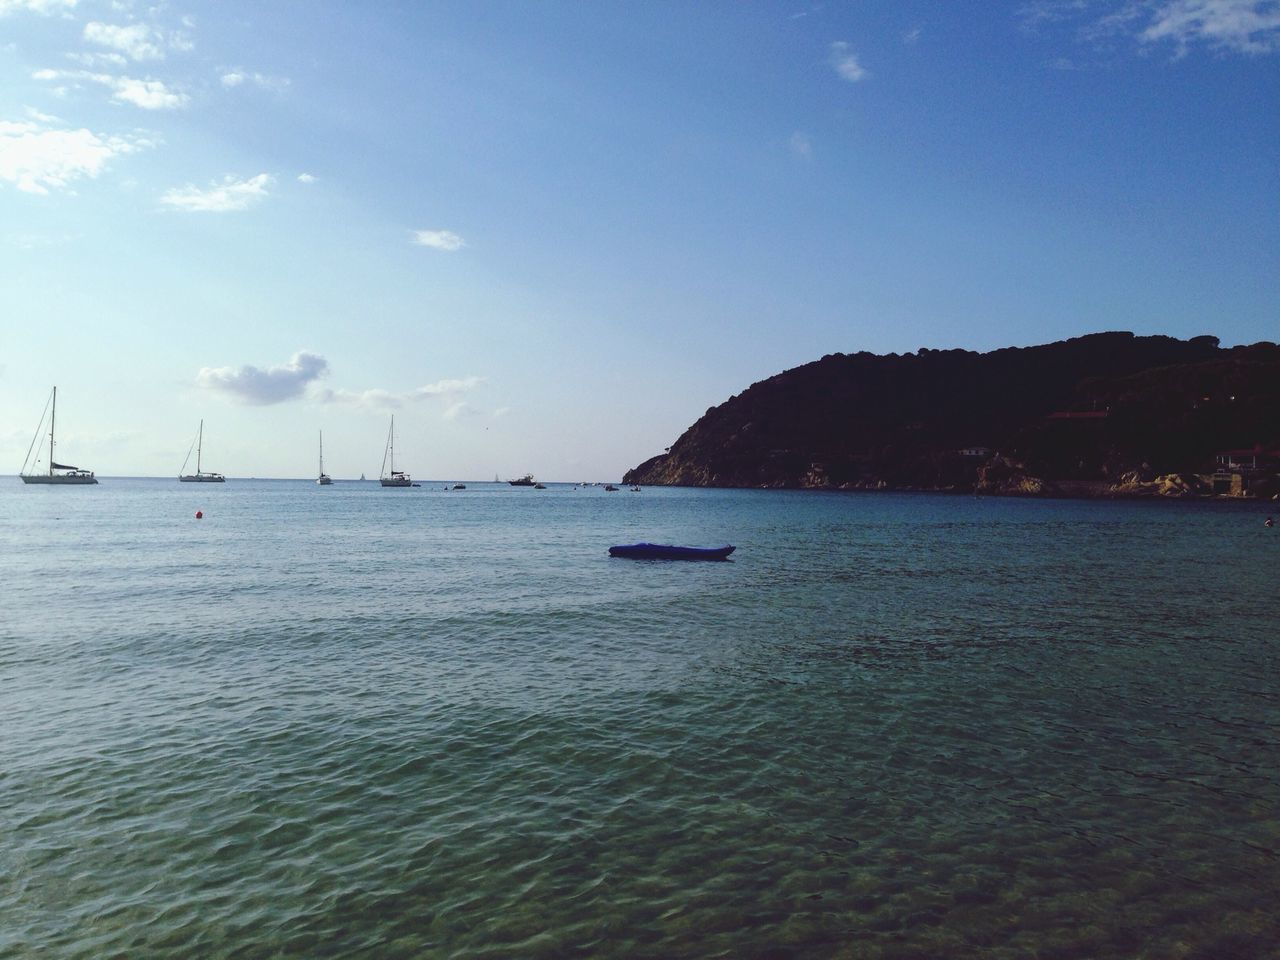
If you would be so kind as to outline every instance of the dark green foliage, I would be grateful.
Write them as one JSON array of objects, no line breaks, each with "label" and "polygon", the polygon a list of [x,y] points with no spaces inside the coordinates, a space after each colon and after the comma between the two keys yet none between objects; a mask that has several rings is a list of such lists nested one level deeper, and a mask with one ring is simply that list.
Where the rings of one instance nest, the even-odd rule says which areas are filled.
[{"label": "dark green foliage", "polygon": [[[665,453],[627,473],[625,482],[736,486],[875,486],[939,488],[971,486],[982,458],[960,456],[961,448],[985,447],[1025,464],[1027,473],[1053,479],[1114,479],[1126,471],[1191,472],[1211,469],[1215,452],[1225,449],[1280,446],[1280,348],[1270,342],[1222,350],[1213,336],[1188,340],[1113,331],[1040,346],[986,352],[922,350],[908,355],[834,354],[767,379],[708,411]],[[1087,413],[1092,417],[1052,417],[1056,413]]]}]

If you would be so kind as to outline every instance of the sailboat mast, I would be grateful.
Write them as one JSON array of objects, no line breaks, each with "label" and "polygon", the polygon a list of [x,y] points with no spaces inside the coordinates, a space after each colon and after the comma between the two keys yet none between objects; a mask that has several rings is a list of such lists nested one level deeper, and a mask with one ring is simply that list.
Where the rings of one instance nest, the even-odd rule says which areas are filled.
[{"label": "sailboat mast", "polygon": [[389,450],[391,470],[393,476],[395,472],[394,469],[394,416],[391,417],[391,428],[389,442]]},{"label": "sailboat mast", "polygon": [[197,476],[199,476],[201,472],[201,461],[202,441],[203,421],[201,418],[198,435],[197,454]]},{"label": "sailboat mast", "polygon": [[50,426],[50,448],[49,475],[53,476],[54,452],[54,434],[56,419],[56,384],[53,388],[52,407]]},{"label": "sailboat mast", "polygon": [[324,472],[323,467],[323,439],[322,430],[319,433],[319,474],[323,475]]}]

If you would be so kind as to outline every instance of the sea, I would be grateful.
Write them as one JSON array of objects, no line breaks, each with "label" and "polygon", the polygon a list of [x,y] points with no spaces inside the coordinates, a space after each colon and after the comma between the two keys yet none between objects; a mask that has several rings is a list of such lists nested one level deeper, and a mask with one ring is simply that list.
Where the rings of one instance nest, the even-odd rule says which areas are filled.
[{"label": "sea", "polygon": [[[35,487],[0,477],[0,957],[13,958],[1181,958],[1280,957],[1280,529],[1262,524],[1273,503],[1072,501],[935,495],[548,485],[546,491],[481,482],[384,491],[376,482],[232,479],[223,486],[107,477],[96,487]],[[609,545],[640,541],[738,548],[726,563],[611,559]]]}]

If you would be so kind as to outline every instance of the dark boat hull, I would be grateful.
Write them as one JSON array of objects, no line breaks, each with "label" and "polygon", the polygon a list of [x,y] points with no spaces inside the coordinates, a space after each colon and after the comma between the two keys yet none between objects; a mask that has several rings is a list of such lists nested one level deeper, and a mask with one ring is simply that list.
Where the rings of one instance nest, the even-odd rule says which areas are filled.
[{"label": "dark boat hull", "polygon": [[691,547],[674,545],[665,545],[646,543],[639,543],[628,545],[616,545],[609,548],[609,556],[637,559],[710,560],[726,560],[735,549],[732,545],[710,548]]}]

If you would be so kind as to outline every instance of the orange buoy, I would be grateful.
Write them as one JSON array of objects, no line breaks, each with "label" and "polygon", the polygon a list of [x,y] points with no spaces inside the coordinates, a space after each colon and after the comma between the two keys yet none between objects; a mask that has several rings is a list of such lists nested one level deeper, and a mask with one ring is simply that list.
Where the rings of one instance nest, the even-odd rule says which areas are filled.
[{"label": "orange buoy", "polygon": [[197,510],[195,514],[195,518],[198,519],[202,519],[203,517],[203,512],[199,510]]}]

